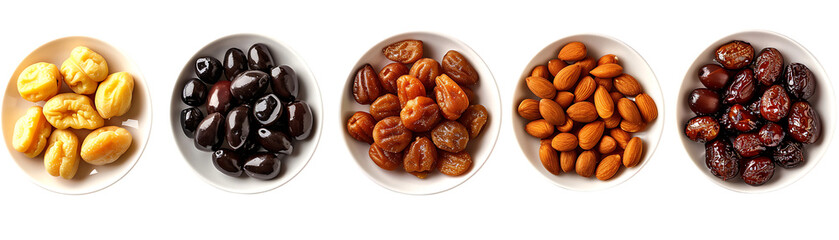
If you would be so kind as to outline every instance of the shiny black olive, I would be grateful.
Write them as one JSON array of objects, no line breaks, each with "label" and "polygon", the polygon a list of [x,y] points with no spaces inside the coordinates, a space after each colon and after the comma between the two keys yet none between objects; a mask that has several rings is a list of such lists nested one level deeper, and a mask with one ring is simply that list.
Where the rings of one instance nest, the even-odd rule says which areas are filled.
[{"label": "shiny black olive", "polygon": [[248,51],[248,65],[251,70],[259,70],[264,72],[268,72],[272,67],[276,66],[274,62],[273,57],[267,45],[260,43],[258,43],[251,46]]},{"label": "shiny black olive", "polygon": [[217,59],[213,57],[209,56],[199,57],[195,62],[194,66],[196,75],[203,81],[210,84],[217,82],[221,76],[223,68],[221,62]]},{"label": "shiny black olive", "polygon": [[243,172],[242,168],[246,159],[239,154],[232,150],[226,149],[220,149],[215,151],[212,156],[213,164],[217,170],[228,176],[237,177],[241,176]]},{"label": "shiny black olive", "polygon": [[224,116],[221,114],[216,112],[207,115],[199,124],[195,132],[194,140],[194,144],[196,148],[202,151],[216,151],[222,144],[224,131],[222,128],[224,124]]},{"label": "shiny black olive", "polygon": [[284,125],[280,124],[285,107],[276,94],[268,94],[254,101],[253,115],[255,120],[263,127],[268,126],[273,126]]},{"label": "shiny black olive", "polygon": [[180,116],[180,121],[184,134],[189,138],[193,138],[196,130],[200,123],[204,118],[204,116],[200,109],[193,107],[182,110]]},{"label": "shiny black olive", "polygon": [[283,100],[287,102],[294,101],[298,94],[298,78],[296,73],[291,67],[286,65],[282,65],[271,69],[270,73],[272,90],[276,94]]},{"label": "shiny black olive", "polygon": [[231,95],[230,91],[231,81],[219,81],[218,83],[214,84],[210,90],[207,101],[207,110],[208,114],[219,112],[225,115],[234,105],[235,99]]},{"label": "shiny black olive", "polygon": [[259,128],[257,131],[257,138],[259,143],[263,148],[272,153],[291,154],[293,150],[292,142],[289,136],[282,132],[267,128]]},{"label": "shiny black olive", "polygon": [[244,147],[251,131],[250,120],[250,107],[247,105],[241,105],[234,108],[229,111],[226,118],[225,131],[225,138],[227,142],[234,151]]},{"label": "shiny black olive", "polygon": [[306,102],[302,101],[297,101],[288,105],[284,114],[286,117],[285,119],[288,125],[288,131],[293,138],[297,140],[307,139],[311,132],[313,123],[313,117],[312,112],[309,106]]},{"label": "shiny black olive", "polygon": [[184,103],[191,106],[198,106],[202,105],[206,101],[207,97],[208,90],[205,84],[196,78],[192,78],[186,82],[183,87],[182,92],[181,98]]},{"label": "shiny black olive", "polygon": [[230,90],[231,95],[242,102],[248,101],[264,94],[269,85],[269,75],[263,72],[255,70],[249,70],[237,75],[231,83]]},{"label": "shiny black olive", "polygon": [[229,48],[225,54],[223,61],[224,71],[225,75],[228,80],[232,80],[238,74],[247,70],[248,66],[247,58],[243,51],[237,48]]},{"label": "shiny black olive", "polygon": [[264,180],[268,180],[276,178],[279,174],[281,169],[281,158],[285,156],[271,153],[257,153],[250,156],[244,165],[243,169],[248,176],[258,179]]}]

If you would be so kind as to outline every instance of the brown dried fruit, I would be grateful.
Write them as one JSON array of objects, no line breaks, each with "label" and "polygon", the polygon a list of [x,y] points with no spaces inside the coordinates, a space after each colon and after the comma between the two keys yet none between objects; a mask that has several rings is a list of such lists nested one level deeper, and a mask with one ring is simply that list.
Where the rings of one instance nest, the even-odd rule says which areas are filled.
[{"label": "brown dried fruit", "polygon": [[392,116],[399,116],[401,109],[398,97],[393,94],[385,94],[376,99],[370,106],[370,113],[376,121]]},{"label": "brown dried fruit", "polygon": [[402,109],[399,115],[404,126],[414,132],[424,132],[429,130],[437,124],[441,119],[438,105],[431,98],[420,96],[408,101]]},{"label": "brown dried fruit", "polygon": [[439,151],[438,164],[438,170],[442,173],[446,175],[453,176],[459,176],[467,173],[471,166],[473,161],[470,154],[465,151],[457,153],[452,153],[444,151]]},{"label": "brown dried fruit", "polygon": [[437,88],[441,88],[437,95],[437,101],[443,115],[446,119],[453,120],[458,119],[462,113],[470,105],[468,98],[465,93],[458,84],[457,84],[445,74],[443,74],[436,78]]},{"label": "brown dried fruit", "polygon": [[357,71],[354,79],[353,86],[353,94],[355,101],[361,104],[369,104],[379,97],[382,93],[379,79],[377,74],[373,68],[370,64],[366,64]]},{"label": "brown dried fruit", "polygon": [[565,123],[566,117],[564,112],[560,105],[554,101],[550,99],[541,99],[539,102],[539,110],[540,114],[546,121],[552,125],[561,125]]},{"label": "brown dried fruit", "polygon": [[375,143],[385,151],[394,152],[400,152],[408,146],[411,142],[412,132],[403,125],[401,120],[399,117],[393,116],[384,119],[375,124],[373,131],[373,138]]},{"label": "brown dried fruit", "polygon": [[554,130],[553,126],[543,119],[538,119],[540,120],[535,120],[528,123],[525,127],[525,131],[529,134],[537,138],[545,138],[549,137],[553,134]]},{"label": "brown dried fruit", "polygon": [[400,63],[390,63],[383,68],[379,71],[378,75],[381,85],[385,91],[393,94],[397,94],[398,90],[397,79],[403,75],[408,75],[409,70],[406,66]]},{"label": "brown dried fruit", "polygon": [[413,76],[409,75],[404,75],[399,77],[397,81],[399,102],[401,107],[404,107],[406,103],[410,100],[420,96],[426,96],[426,90],[423,83],[417,78]]},{"label": "brown dried fruit", "polygon": [[528,120],[534,120],[542,118],[539,107],[540,106],[540,102],[536,100],[532,99],[525,99],[521,101],[518,107],[518,114],[522,117]]},{"label": "brown dried fruit", "polygon": [[431,134],[431,138],[435,145],[441,150],[455,153],[463,151],[466,147],[469,140],[470,140],[468,131],[465,126],[456,121],[447,120],[441,123],[432,129]]},{"label": "brown dried fruit", "polygon": [[596,172],[596,178],[603,181],[611,179],[617,172],[620,168],[621,162],[621,158],[619,154],[614,154],[606,157],[601,160],[597,167]]},{"label": "brown dried fruit", "polygon": [[443,73],[439,63],[433,59],[429,58],[422,58],[413,64],[408,74],[419,79],[425,88],[426,89],[433,89],[435,85],[435,81],[436,77]]},{"label": "brown dried fruit", "polygon": [[390,60],[404,64],[410,64],[415,62],[420,59],[423,55],[423,42],[419,40],[404,40],[389,45],[385,47],[382,51],[386,58]]},{"label": "brown dried fruit", "polygon": [[348,121],[347,126],[347,130],[351,137],[359,141],[366,142],[371,144],[374,142],[373,137],[373,130],[376,123],[373,116],[368,113],[359,111],[352,115]]},{"label": "brown dried fruit", "polygon": [[444,56],[442,60],[442,67],[443,73],[449,76],[453,80],[460,85],[472,85],[477,83],[479,79],[478,73],[464,56],[458,52],[454,50],[449,50]]},{"label": "brown dried fruit", "polygon": [[420,172],[429,171],[433,169],[437,160],[437,149],[427,137],[417,137],[415,139],[404,153],[403,166],[406,172]]},{"label": "brown dried fruit", "polygon": [[478,104],[476,105],[470,105],[464,112],[461,116],[461,118],[457,120],[466,127],[469,133],[471,139],[476,138],[480,133],[482,129],[488,121],[488,112],[483,105]]},{"label": "brown dried fruit", "polygon": [[578,42],[571,42],[562,47],[559,52],[558,58],[564,61],[576,61],[581,60],[585,58],[587,54],[587,50],[585,44]]},{"label": "brown dried fruit", "polygon": [[371,145],[368,151],[368,155],[375,164],[381,168],[387,170],[394,170],[398,168],[402,164],[403,160],[403,156],[402,152],[396,152],[396,153],[385,151],[381,148],[375,144],[371,144]]}]

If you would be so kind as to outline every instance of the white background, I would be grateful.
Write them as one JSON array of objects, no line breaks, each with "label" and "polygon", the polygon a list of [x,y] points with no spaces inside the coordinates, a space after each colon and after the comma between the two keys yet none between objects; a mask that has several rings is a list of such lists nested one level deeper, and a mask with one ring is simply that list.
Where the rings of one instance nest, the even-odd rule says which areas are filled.
[{"label": "white background", "polygon": [[[153,98],[154,121],[151,138],[140,161],[128,175],[109,188],[89,195],[69,196],[49,192],[32,183],[3,152],[0,156],[0,235],[1,239],[69,237],[76,239],[184,237],[237,238],[266,237],[275,238],[463,238],[492,237],[496,239],[591,237],[724,238],[763,236],[773,238],[836,238],[838,204],[836,150],[831,150],[813,171],[791,186],[766,194],[745,194],[729,191],[707,180],[686,155],[675,130],[676,93],[689,65],[706,46],[721,37],[744,30],[763,29],[785,34],[808,48],[834,78],[838,62],[836,4],[799,1],[740,3],[736,1],[676,1],[641,3],[633,1],[508,1],[503,6],[475,1],[464,3],[445,1],[377,2],[349,1],[324,2],[306,1],[281,1],[246,4],[242,1],[154,2],[17,1],[0,3],[0,75],[9,78],[21,59],[43,43],[65,36],[81,35],[99,38],[124,51],[142,69]],[[341,90],[354,62],[371,46],[390,35],[417,30],[438,32],[459,38],[478,52],[493,72],[499,86],[505,113],[492,115],[502,120],[502,130],[494,153],[474,177],[453,190],[431,196],[412,196],[391,192],[370,181],[350,157],[344,145],[338,115]],[[268,35],[290,45],[306,59],[320,84],[324,103],[324,135],[309,165],[293,180],[274,191],[253,195],[232,194],[203,183],[182,158],[173,142],[167,108],[175,79],[190,56],[207,43],[225,35],[244,32]],[[545,180],[523,157],[510,128],[510,113],[512,92],[525,65],[544,46],[560,38],[577,33],[601,33],[621,39],[645,57],[657,75],[665,97],[665,134],[651,162],[636,176],[618,187],[596,192],[578,192],[562,189]]]}]

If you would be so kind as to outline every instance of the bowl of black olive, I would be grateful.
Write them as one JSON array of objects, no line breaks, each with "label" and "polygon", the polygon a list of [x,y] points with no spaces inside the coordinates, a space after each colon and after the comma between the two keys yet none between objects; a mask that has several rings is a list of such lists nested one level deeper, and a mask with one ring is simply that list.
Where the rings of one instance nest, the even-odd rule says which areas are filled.
[{"label": "bowl of black olive", "polygon": [[252,34],[237,34],[223,37],[208,44],[188,60],[175,83],[171,101],[170,118],[173,135],[180,151],[187,162],[200,177],[217,188],[236,193],[259,193],[279,187],[290,180],[305,167],[317,147],[321,132],[322,103],[319,88],[313,75],[302,58],[286,45],[269,37]]},{"label": "bowl of black olive", "polygon": [[801,45],[787,37],[776,33],[763,31],[746,31],[727,36],[713,43],[701,53],[687,71],[680,90],[677,115],[678,122],[677,126],[685,149],[694,163],[708,179],[727,189],[739,192],[755,193],[773,191],[789,185],[801,178],[814,168],[825,153],[832,139],[835,119],[835,101],[833,88],[823,68],[812,54]]}]

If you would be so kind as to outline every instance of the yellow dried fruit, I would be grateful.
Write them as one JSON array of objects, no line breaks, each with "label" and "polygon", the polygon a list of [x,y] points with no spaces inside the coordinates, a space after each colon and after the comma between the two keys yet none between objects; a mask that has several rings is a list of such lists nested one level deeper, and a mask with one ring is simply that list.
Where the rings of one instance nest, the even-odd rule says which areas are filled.
[{"label": "yellow dried fruit", "polygon": [[125,114],[130,109],[132,101],[134,85],[134,79],[128,72],[119,72],[110,75],[99,85],[94,98],[96,109],[100,116],[107,119]]},{"label": "yellow dried fruit", "polygon": [[115,161],[128,150],[132,142],[132,136],[126,129],[114,126],[106,126],[95,130],[88,134],[81,146],[81,158],[86,162],[95,165],[102,165],[111,163]]},{"label": "yellow dried fruit", "polygon": [[44,158],[44,164],[48,173],[53,176],[59,176],[65,179],[72,179],[78,170],[79,160],[79,155],[78,150],[79,144],[78,137],[72,132],[68,130],[56,130],[51,134]]},{"label": "yellow dried fruit", "polygon": [[12,143],[15,150],[22,153],[31,158],[39,155],[46,145],[52,129],[42,113],[42,108],[38,106],[32,106],[27,111],[15,124]]},{"label": "yellow dried fruit", "polygon": [[46,102],[43,109],[43,114],[51,125],[59,129],[65,129],[69,127],[76,129],[95,129],[104,125],[104,120],[97,112],[94,108],[90,100],[87,96],[71,93],[64,93],[57,95]]},{"label": "yellow dried fruit", "polygon": [[87,47],[79,46],[72,50],[69,57],[65,60],[61,66],[61,72],[65,82],[75,93],[82,94],[92,94],[96,91],[98,83],[105,80],[109,72],[108,65],[105,59],[100,55]]},{"label": "yellow dried fruit", "polygon": [[26,68],[19,74],[17,82],[17,89],[22,98],[28,101],[35,102],[46,100],[58,93],[62,76],[55,64],[40,62],[31,65]]}]

